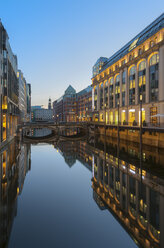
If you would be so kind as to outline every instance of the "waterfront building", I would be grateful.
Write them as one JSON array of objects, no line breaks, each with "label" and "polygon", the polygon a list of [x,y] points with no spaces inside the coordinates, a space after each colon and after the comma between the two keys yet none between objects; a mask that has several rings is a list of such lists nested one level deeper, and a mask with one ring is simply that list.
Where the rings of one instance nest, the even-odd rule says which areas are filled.
[{"label": "waterfront building", "polygon": [[13,53],[9,43],[9,38],[7,33],[0,20],[0,38],[1,36],[0,43],[0,82],[1,80],[0,89],[0,96],[1,100],[0,109],[0,143],[6,144],[5,143],[12,137],[13,137],[16,131],[18,121],[19,113],[19,88],[17,76],[17,57]]},{"label": "waterfront building", "polygon": [[91,118],[92,104],[92,88],[89,86],[81,91],[77,93],[75,89],[70,85],[69,86],[66,90],[63,96],[53,102],[53,113],[55,122],[67,122],[84,121],[88,120]]},{"label": "waterfront building", "polygon": [[93,87],[89,86],[88,87],[77,93],[77,120],[80,121],[90,121],[92,117],[92,88]]},{"label": "waterfront building", "polygon": [[22,74],[21,70],[18,70],[17,74],[19,85],[19,102],[20,118],[20,122],[24,122],[26,121],[27,111],[27,106],[26,85],[27,84],[25,78],[23,76],[23,72]]},{"label": "waterfront building", "polygon": [[39,105],[37,109],[37,106],[32,106],[31,109],[31,121],[35,122],[36,121],[52,121],[53,119],[53,110],[51,109],[45,109],[40,106]]},{"label": "waterfront building", "polygon": [[70,84],[67,89],[65,91],[64,95],[55,101],[53,103],[53,113],[55,122],[72,122],[76,121],[77,116],[76,113],[76,91]]},{"label": "waterfront building", "polygon": [[27,103],[27,112],[26,119],[27,121],[31,121],[31,84],[26,84],[26,89]]},{"label": "waterfront building", "polygon": [[[117,125],[119,119],[122,125],[139,125],[141,113],[142,111],[142,121],[144,125],[160,125],[164,124],[164,44],[164,13],[154,21],[118,51],[108,59],[103,57],[99,58],[93,68],[93,72],[92,83],[94,104],[93,105],[93,120]],[[142,109],[140,104],[142,101]]]}]

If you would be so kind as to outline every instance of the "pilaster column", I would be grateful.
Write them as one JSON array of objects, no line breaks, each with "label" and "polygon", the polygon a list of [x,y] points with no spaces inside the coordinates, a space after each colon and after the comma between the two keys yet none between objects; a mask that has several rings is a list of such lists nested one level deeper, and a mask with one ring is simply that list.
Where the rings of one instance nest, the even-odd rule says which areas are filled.
[{"label": "pilaster column", "polygon": [[99,112],[100,108],[100,85],[98,85],[97,88],[97,109]]},{"label": "pilaster column", "polygon": [[94,106],[94,98],[95,94],[94,93],[94,88],[92,88],[92,111],[94,111],[94,107],[98,107],[96,106]]},{"label": "pilaster column", "polygon": [[125,106],[128,106],[129,101],[128,97],[129,93],[128,95],[129,87],[128,73],[128,70],[126,66],[125,71]]},{"label": "pilaster column", "polygon": [[163,101],[164,99],[164,45],[160,47],[159,52],[159,101]]},{"label": "pilaster column", "polygon": [[115,105],[115,79],[114,77],[113,86],[113,108],[118,107],[116,106]]},{"label": "pilaster column", "polygon": [[122,107],[122,69],[120,72],[120,107]]},{"label": "pilaster column", "polygon": [[146,59],[146,103],[149,103],[149,88],[150,90],[149,83],[150,85],[149,78],[149,66],[148,59]]},{"label": "pilaster column", "polygon": [[105,98],[105,83],[103,83],[103,108],[104,110]]},{"label": "pilaster column", "polygon": [[108,81],[108,110],[109,108],[109,79]]},{"label": "pilaster column", "polygon": [[136,70],[135,83],[135,103],[137,106],[138,102],[138,96],[139,92],[138,87],[139,81],[138,72],[138,68],[136,64]]}]

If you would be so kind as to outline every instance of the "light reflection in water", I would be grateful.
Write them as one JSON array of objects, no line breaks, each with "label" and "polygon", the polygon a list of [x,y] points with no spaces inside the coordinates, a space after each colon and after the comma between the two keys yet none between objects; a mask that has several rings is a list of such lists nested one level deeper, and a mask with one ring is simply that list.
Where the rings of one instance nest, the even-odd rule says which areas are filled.
[{"label": "light reflection in water", "polygon": [[[52,142],[54,147],[64,159],[69,168],[75,168],[78,161],[90,171],[90,180],[92,177],[93,200],[98,206],[100,212],[104,210],[109,210],[108,215],[113,215],[133,239],[136,243],[140,244],[144,247],[162,247],[164,243],[164,226],[163,217],[164,195],[164,182],[162,178],[152,174],[144,163],[149,163],[146,150],[144,152],[143,165],[144,169],[137,166],[137,161],[134,155],[128,156],[129,148],[124,149],[123,157],[121,153],[122,147],[126,148],[125,144],[120,144],[119,157],[114,142],[107,144],[102,137],[98,137],[95,143],[93,137],[85,141],[72,142],[74,141]],[[22,144],[13,142],[0,152],[1,162],[1,204],[0,208],[1,212],[1,217],[0,221],[1,227],[0,243],[0,247],[7,247],[15,216],[17,219],[17,205],[18,195],[22,194],[26,176],[31,168],[31,144]],[[137,148],[131,144],[129,150],[135,150],[137,155]],[[13,247],[13,234],[8,247]],[[106,227],[102,232],[108,233]],[[84,177],[78,173],[76,176]],[[74,204],[73,201],[67,204]],[[153,152],[152,156],[157,156]],[[74,173],[72,169],[69,173]],[[84,193],[79,191],[79,195]],[[73,191],[76,185],[73,185]],[[59,193],[60,195],[60,188],[58,188]],[[117,240],[117,232],[115,237]],[[151,154],[149,149],[148,154]],[[13,228],[17,229],[14,225]]]}]

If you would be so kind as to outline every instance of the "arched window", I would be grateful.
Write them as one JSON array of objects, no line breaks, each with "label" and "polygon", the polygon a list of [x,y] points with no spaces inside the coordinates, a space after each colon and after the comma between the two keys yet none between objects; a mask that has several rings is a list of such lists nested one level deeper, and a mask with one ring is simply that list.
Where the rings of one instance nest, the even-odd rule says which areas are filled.
[{"label": "arched window", "polygon": [[150,66],[157,64],[159,61],[159,54],[154,54],[150,59],[150,64],[149,62]]},{"label": "arched window", "polygon": [[144,61],[140,62],[140,63],[138,67],[138,81],[139,79],[138,86],[139,91],[138,98],[138,103],[140,100],[140,95],[142,95],[142,102],[145,103],[146,89],[145,84],[146,86],[146,63],[147,62]]},{"label": "arched window", "polygon": [[140,62],[138,69],[139,71],[143,71],[146,67],[146,63],[147,62],[144,61]]},{"label": "arched window", "polygon": [[134,105],[135,103],[135,77],[136,69],[134,65],[133,68],[132,66],[129,72],[129,105]]},{"label": "arched window", "polygon": [[158,100],[158,95],[159,91],[158,86],[159,70],[158,68],[159,66],[159,54],[155,54],[150,58],[149,69],[150,86],[149,93],[150,91],[150,102],[153,102]]},{"label": "arched window", "polygon": [[114,80],[113,76],[110,80],[109,85],[109,107],[112,108],[113,108],[113,86]]}]

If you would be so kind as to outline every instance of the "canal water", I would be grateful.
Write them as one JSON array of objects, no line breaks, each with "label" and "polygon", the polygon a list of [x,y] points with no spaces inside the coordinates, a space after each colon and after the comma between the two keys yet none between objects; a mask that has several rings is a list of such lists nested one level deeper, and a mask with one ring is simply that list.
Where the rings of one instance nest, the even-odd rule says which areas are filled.
[{"label": "canal water", "polygon": [[0,247],[19,248],[26,248],[81,247],[163,247],[163,241],[164,228],[163,217],[164,197],[163,193],[164,186],[162,161],[164,161],[162,153],[158,154],[158,159],[155,161],[155,153],[150,151],[144,150],[142,164],[143,168],[140,167],[140,162],[138,158],[138,147],[131,145],[123,144],[117,149],[114,141],[105,143],[104,147],[104,138],[99,137],[95,140],[93,137],[89,140],[73,141],[60,140],[48,143],[39,143],[31,142],[21,143],[17,141],[13,142],[1,151],[1,190],[0,223],[1,228],[0,237]]}]

